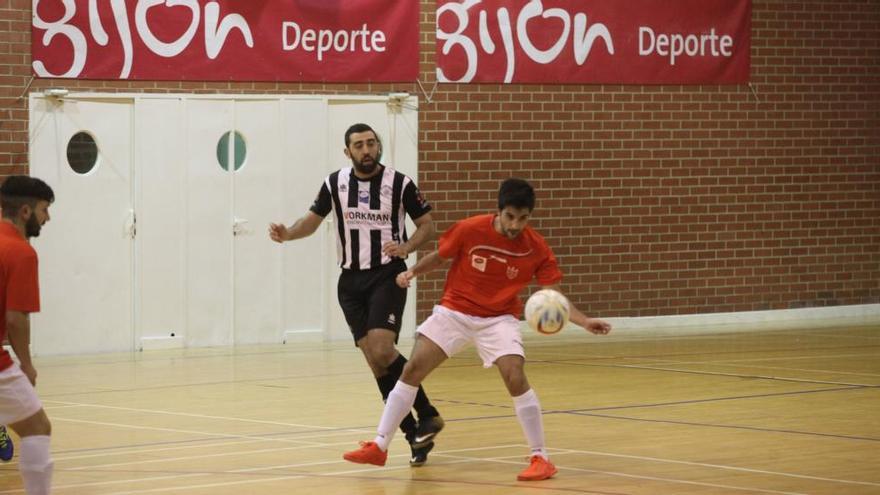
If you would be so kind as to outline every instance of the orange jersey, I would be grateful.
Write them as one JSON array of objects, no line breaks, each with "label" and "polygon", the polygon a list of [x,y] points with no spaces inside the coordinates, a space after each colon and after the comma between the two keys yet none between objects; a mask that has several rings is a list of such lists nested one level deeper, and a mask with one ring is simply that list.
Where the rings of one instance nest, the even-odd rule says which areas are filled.
[{"label": "orange jersey", "polygon": [[441,258],[454,260],[448,272],[441,305],[472,316],[490,317],[508,314],[519,317],[523,307],[518,293],[535,278],[541,286],[557,284],[563,277],[552,251],[542,236],[527,225],[515,239],[510,239],[496,231],[493,226],[495,214],[486,214],[468,218],[455,224],[440,237],[438,250]]},{"label": "orange jersey", "polygon": [[[27,313],[37,312],[40,308],[38,281],[38,268],[37,255],[35,251],[14,225],[6,221],[0,221],[0,315],[0,342],[6,338],[6,312],[12,310]],[[12,366],[12,361],[8,352],[0,346],[0,371]]]}]

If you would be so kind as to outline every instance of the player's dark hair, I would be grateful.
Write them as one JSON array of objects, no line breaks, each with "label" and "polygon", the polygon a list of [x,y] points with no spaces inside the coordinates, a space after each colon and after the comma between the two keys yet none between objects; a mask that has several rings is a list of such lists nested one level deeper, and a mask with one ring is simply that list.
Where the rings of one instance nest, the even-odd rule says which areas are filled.
[{"label": "player's dark hair", "polygon": [[35,207],[38,200],[42,200],[52,203],[55,199],[53,191],[50,186],[40,179],[22,175],[8,176],[0,187],[0,205],[3,217],[12,218],[19,212],[22,206],[26,204]]},{"label": "player's dark hair", "polygon": [[382,144],[377,132],[368,125],[363,123],[358,123],[349,127],[345,134],[344,139],[346,148],[348,148],[350,144],[350,136],[355,133],[360,133],[369,131],[373,133],[379,143]]},{"label": "player's dark hair", "polygon": [[529,212],[533,210],[535,205],[535,193],[533,188],[527,181],[517,178],[510,178],[502,181],[498,195],[498,209],[501,210],[508,206],[519,208],[528,208]]}]

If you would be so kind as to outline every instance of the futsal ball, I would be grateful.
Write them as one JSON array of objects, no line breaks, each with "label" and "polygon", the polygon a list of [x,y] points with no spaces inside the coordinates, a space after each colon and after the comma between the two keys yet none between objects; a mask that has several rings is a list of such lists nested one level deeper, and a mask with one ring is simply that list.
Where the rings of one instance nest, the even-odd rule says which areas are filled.
[{"label": "futsal ball", "polygon": [[544,289],[536,292],[530,296],[525,305],[525,318],[530,327],[536,331],[543,334],[554,334],[563,329],[569,320],[569,302],[566,297],[557,291],[549,289]]}]

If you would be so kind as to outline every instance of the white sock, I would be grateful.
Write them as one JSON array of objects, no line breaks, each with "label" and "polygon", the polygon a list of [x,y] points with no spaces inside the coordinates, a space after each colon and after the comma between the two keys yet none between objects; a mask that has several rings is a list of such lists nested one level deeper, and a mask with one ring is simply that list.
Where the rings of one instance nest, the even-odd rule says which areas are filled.
[{"label": "white sock", "polygon": [[21,437],[20,444],[21,444],[19,466],[24,485],[25,493],[29,495],[48,495],[50,491],[52,473],[54,464],[50,456],[50,437],[46,435],[36,435]]},{"label": "white sock", "polygon": [[375,437],[374,441],[383,451],[387,451],[391,441],[401,422],[408,412],[412,409],[418,389],[403,382],[398,380],[395,386],[389,394],[377,430],[378,435]]},{"label": "white sock", "polygon": [[513,398],[516,413],[519,421],[531,450],[531,455],[539,455],[542,457],[547,458],[541,408],[538,398],[533,389],[529,389],[526,393]]}]

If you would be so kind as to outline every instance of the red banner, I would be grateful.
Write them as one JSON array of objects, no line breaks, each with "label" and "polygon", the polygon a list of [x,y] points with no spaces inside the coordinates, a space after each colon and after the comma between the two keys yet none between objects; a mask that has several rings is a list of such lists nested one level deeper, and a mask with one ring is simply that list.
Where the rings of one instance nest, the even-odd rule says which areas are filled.
[{"label": "red banner", "polygon": [[416,80],[418,76],[419,6],[415,0],[288,0],[284,1],[184,0],[33,0],[32,43],[33,72],[39,77],[102,79],[237,81],[382,82]]},{"label": "red banner", "polygon": [[437,75],[440,82],[681,84],[731,84],[748,82],[750,66],[751,0],[437,0]]}]

